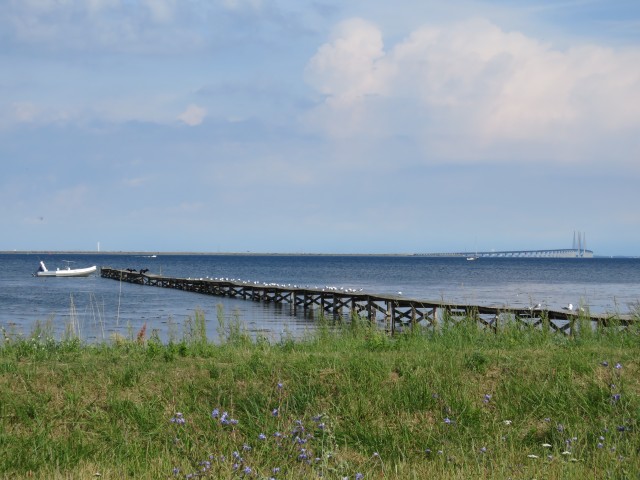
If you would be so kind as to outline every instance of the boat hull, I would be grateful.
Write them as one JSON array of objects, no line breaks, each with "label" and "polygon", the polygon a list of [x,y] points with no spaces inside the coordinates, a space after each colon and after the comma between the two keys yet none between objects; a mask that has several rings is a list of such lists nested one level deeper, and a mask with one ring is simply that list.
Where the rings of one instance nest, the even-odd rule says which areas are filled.
[{"label": "boat hull", "polygon": [[86,277],[97,271],[97,266],[92,266],[87,268],[77,269],[72,269],[68,268],[64,269],[58,269],[54,271],[40,271],[36,272],[36,276],[41,277]]}]

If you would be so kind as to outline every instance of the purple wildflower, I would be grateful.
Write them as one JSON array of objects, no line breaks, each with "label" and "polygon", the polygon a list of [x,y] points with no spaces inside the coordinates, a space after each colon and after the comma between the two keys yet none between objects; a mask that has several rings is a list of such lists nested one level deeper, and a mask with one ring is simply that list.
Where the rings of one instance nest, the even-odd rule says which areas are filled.
[{"label": "purple wildflower", "polygon": [[246,476],[247,475],[251,474],[252,471],[250,467],[248,467],[248,466],[244,468],[243,472]]},{"label": "purple wildflower", "polygon": [[175,467],[173,469],[173,473],[174,475],[178,475],[180,471],[179,468]]},{"label": "purple wildflower", "polygon": [[264,433],[260,433],[258,436],[258,439],[261,440],[266,440],[267,437],[266,436]]},{"label": "purple wildflower", "polygon": [[175,423],[180,425],[185,424],[186,420],[183,418],[183,414],[179,412],[178,412],[174,415],[176,416],[170,419],[171,423]]},{"label": "purple wildflower", "polygon": [[615,394],[611,396],[612,402],[613,403],[614,403],[618,402],[621,398],[621,394]]},{"label": "purple wildflower", "polygon": [[277,417],[279,413],[279,412],[278,408],[274,408],[276,409],[273,409],[271,413],[273,417]]},{"label": "purple wildflower", "polygon": [[616,363],[615,368],[615,369],[619,369],[618,370],[622,368],[622,365],[620,363]]},{"label": "purple wildflower", "polygon": [[216,408],[212,411],[211,416],[212,418],[217,419],[219,415],[219,410],[220,409]]},{"label": "purple wildflower", "polygon": [[609,366],[607,365],[609,365],[607,361],[602,361],[601,364],[602,366],[607,367]]},{"label": "purple wildflower", "polygon": [[487,452],[487,448],[486,447],[482,447],[481,449],[480,447],[480,452],[484,454],[485,453]]},{"label": "purple wildflower", "polygon": [[487,404],[488,403],[489,403],[491,399],[491,395],[489,394],[485,394],[484,396],[483,403]]},{"label": "purple wildflower", "polygon": [[445,417],[444,422],[446,424],[451,424],[452,422],[450,418],[449,417]]},{"label": "purple wildflower", "polygon": [[280,472],[280,468],[278,467],[274,467],[272,470],[272,472],[274,475],[279,473]]},{"label": "purple wildflower", "polygon": [[600,442],[597,444],[597,448],[600,449],[602,449],[604,445],[602,445],[604,444]]},{"label": "purple wildflower", "polygon": [[277,385],[278,390],[279,389],[283,389],[283,383],[279,382]]},{"label": "purple wildflower", "polygon": [[358,472],[359,473],[356,473],[355,479],[357,480],[361,480],[365,477],[364,476],[363,474]]},{"label": "purple wildflower", "polygon": [[246,451],[251,451],[252,448],[247,444],[244,444],[243,446],[243,450]]}]

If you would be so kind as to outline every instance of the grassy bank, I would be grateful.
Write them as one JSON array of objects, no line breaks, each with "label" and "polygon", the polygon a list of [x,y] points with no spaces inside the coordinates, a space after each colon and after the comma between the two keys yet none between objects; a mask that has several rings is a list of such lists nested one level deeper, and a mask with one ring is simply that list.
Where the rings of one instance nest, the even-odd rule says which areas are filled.
[{"label": "grassy bank", "polygon": [[6,338],[0,347],[0,475],[4,478],[290,478],[637,478],[640,471],[640,382],[639,378],[640,338],[637,331],[587,332],[576,339],[508,326],[497,336],[466,322],[436,332],[415,331],[392,338],[356,320],[339,328],[324,328],[304,339],[251,340],[238,324],[220,326],[224,342],[214,345],[205,338],[204,318],[196,316],[181,337],[165,345],[143,333],[101,345],[86,345],[76,339],[52,340],[44,329],[36,329],[30,338]]}]

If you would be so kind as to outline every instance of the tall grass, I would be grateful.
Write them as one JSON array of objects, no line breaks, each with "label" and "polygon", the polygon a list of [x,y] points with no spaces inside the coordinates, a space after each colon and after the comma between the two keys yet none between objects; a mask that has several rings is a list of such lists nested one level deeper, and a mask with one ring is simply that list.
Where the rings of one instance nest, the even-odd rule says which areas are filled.
[{"label": "tall grass", "polygon": [[413,328],[392,338],[360,317],[339,324],[323,318],[317,330],[298,340],[286,335],[279,339],[251,338],[237,316],[231,322],[218,310],[218,344],[207,340],[205,316],[199,311],[185,323],[181,339],[176,335],[163,345],[154,333],[101,344],[82,344],[77,337],[54,340],[46,323],[37,325],[26,339],[5,332],[0,350],[0,476],[8,478],[142,478],[500,478],[636,478],[640,468],[639,334],[637,330],[577,328],[572,338],[502,320],[498,334],[478,328],[473,321],[446,322],[438,329]]}]

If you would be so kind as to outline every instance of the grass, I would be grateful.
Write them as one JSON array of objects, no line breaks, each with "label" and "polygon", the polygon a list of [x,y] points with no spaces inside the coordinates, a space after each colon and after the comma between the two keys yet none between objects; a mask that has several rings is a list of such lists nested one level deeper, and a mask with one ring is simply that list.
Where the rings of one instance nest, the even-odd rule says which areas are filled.
[{"label": "grass", "polygon": [[640,377],[639,372],[640,337],[637,330],[586,331],[571,338],[506,324],[497,335],[464,321],[437,331],[417,329],[392,338],[357,319],[337,326],[325,324],[303,339],[251,339],[238,320],[225,324],[223,312],[218,312],[220,343],[206,341],[206,319],[199,313],[186,324],[181,339],[174,335],[167,345],[143,331],[102,344],[84,344],[72,335],[54,341],[46,324],[36,326],[27,338],[6,335],[0,347],[0,477],[5,478],[257,478],[291,479],[296,478],[499,478],[639,478]]}]

